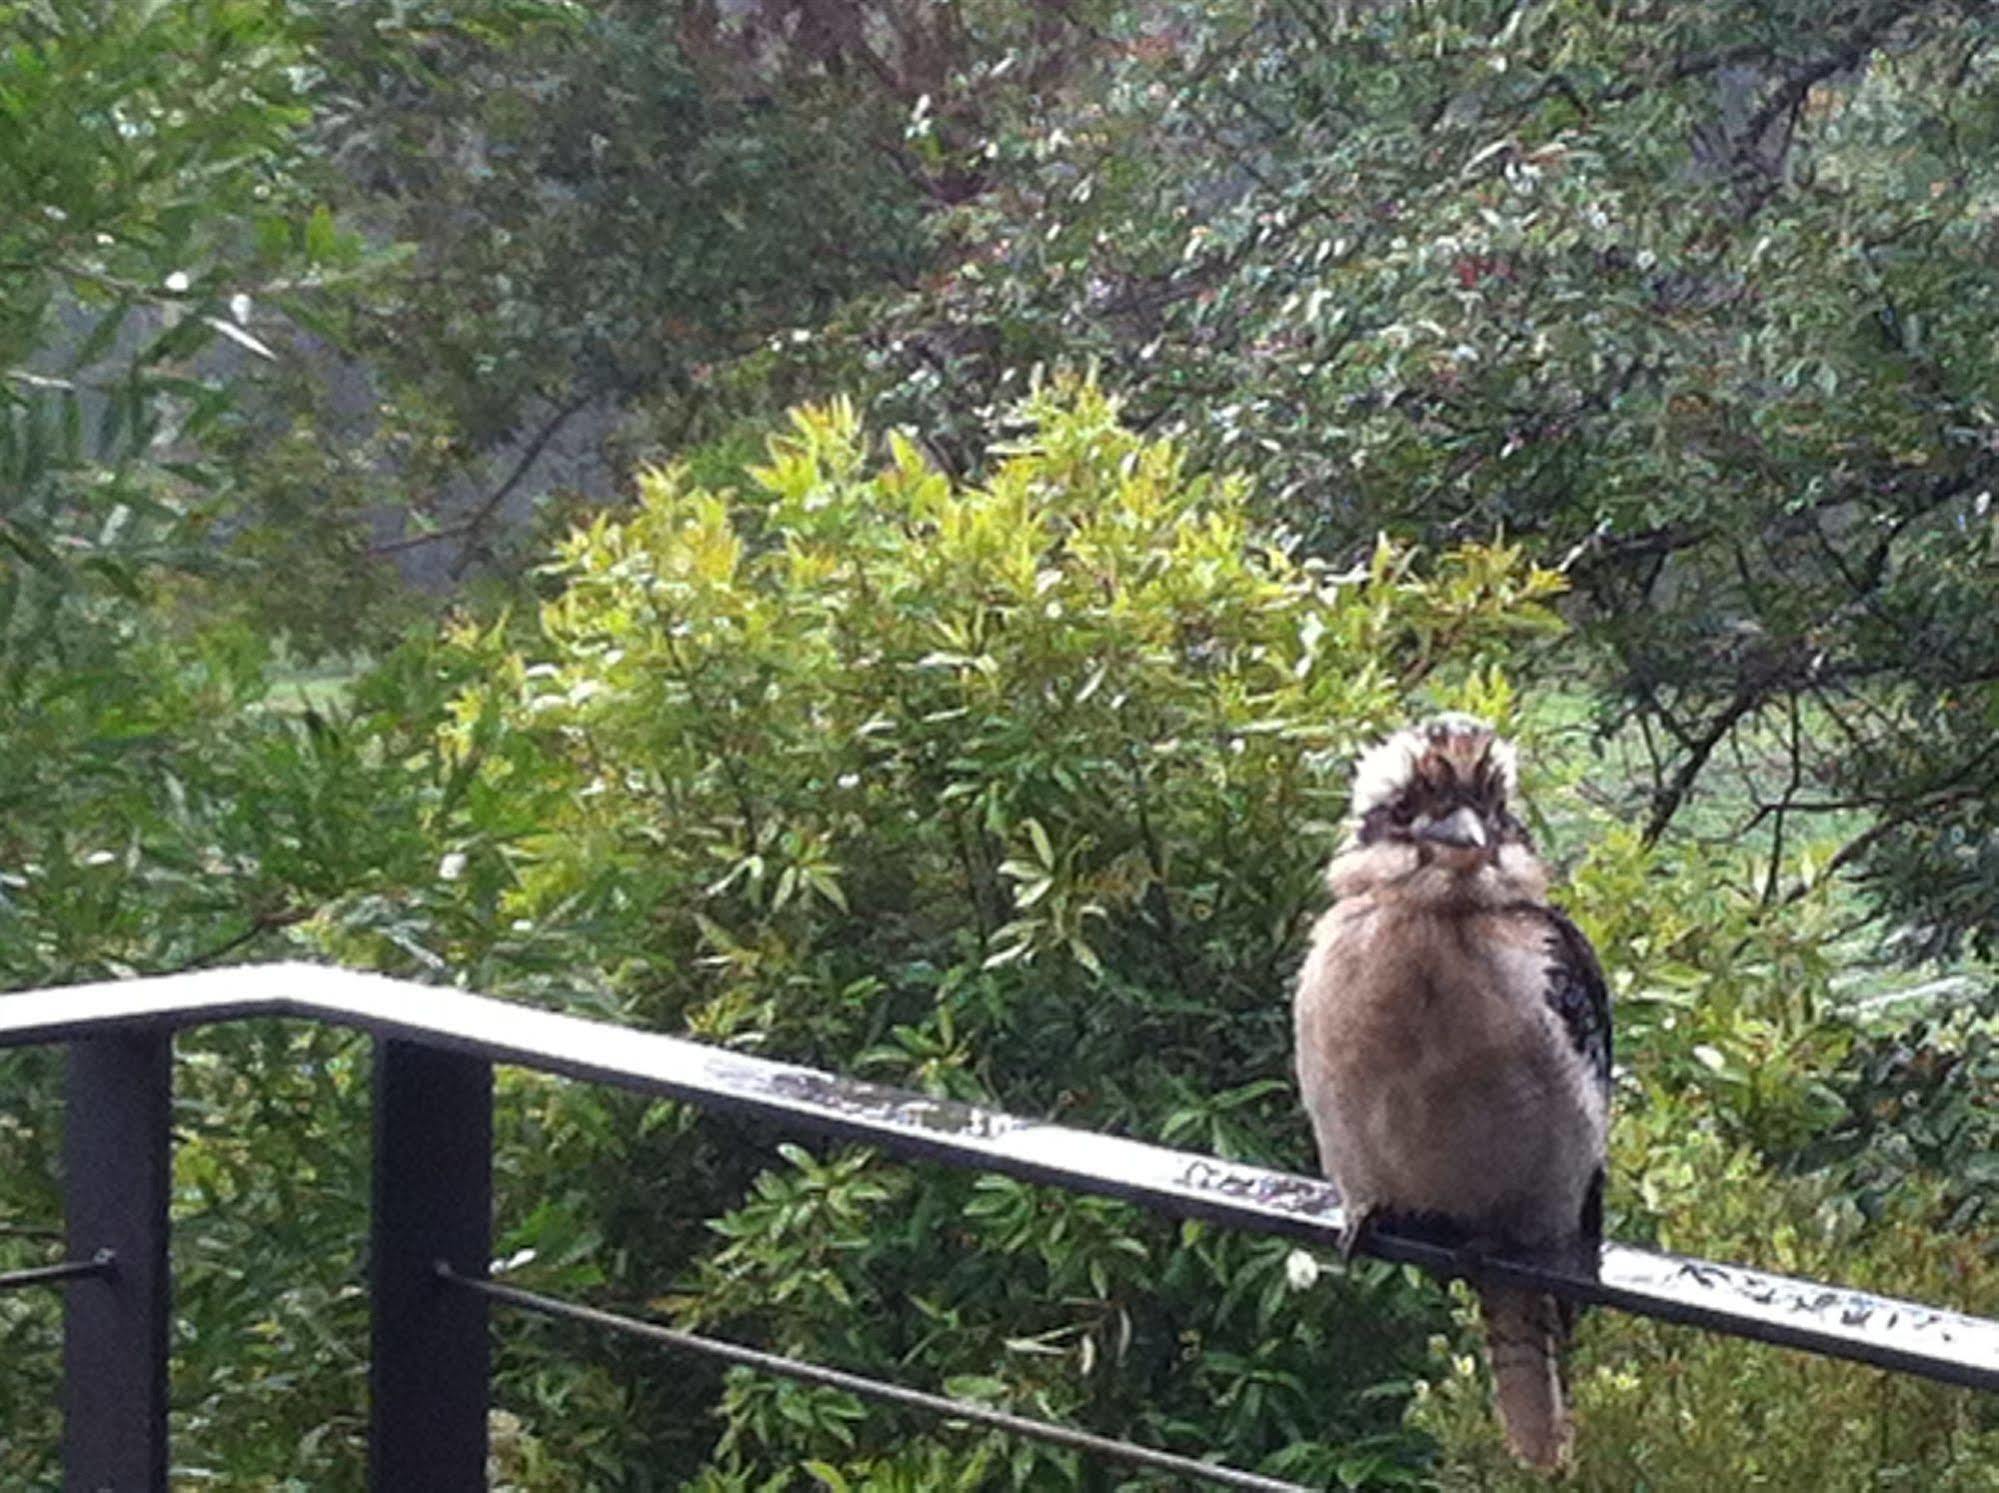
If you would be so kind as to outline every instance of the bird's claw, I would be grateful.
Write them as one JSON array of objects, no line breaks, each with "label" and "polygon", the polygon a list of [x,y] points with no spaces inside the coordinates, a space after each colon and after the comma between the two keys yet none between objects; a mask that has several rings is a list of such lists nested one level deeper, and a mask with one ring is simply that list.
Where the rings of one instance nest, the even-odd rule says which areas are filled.
[{"label": "bird's claw", "polygon": [[1339,1257],[1343,1267],[1350,1265],[1354,1255],[1363,1245],[1371,1234],[1376,1212],[1372,1206],[1357,1206],[1349,1212],[1341,1236],[1339,1246]]}]

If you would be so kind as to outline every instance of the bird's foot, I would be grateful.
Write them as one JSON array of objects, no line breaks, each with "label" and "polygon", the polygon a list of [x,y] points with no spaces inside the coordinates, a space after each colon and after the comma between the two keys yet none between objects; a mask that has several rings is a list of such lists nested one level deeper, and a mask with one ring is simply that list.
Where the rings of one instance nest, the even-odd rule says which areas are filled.
[{"label": "bird's foot", "polygon": [[1349,1266],[1355,1253],[1362,1247],[1371,1234],[1378,1211],[1373,1205],[1354,1205],[1349,1208],[1339,1244],[1339,1256],[1342,1266]]}]

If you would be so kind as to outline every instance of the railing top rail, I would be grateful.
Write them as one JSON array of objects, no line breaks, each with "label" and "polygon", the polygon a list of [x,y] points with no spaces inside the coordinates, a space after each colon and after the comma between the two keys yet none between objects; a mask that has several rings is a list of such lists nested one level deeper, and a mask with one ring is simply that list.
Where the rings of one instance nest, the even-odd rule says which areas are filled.
[{"label": "railing top rail", "polygon": [[[303,1018],[777,1122],[813,1133],[875,1145],[890,1153],[984,1170],[1125,1200],[1154,1210],[1332,1246],[1343,1223],[1337,1192],[1326,1182],[1017,1117],[695,1043],[458,991],[334,968],[288,962],[0,995],[0,1047],[59,1042],[137,1028],[179,1027],[252,1017]],[[1847,1288],[1612,1244],[1605,1247],[1598,1280],[1573,1279],[1501,1259],[1478,1260],[1480,1274],[1542,1287],[1559,1296],[1988,1390],[1999,1390],[1999,1322]],[[1379,1233],[1369,1251],[1447,1274],[1462,1273],[1465,1260],[1433,1245]]]}]

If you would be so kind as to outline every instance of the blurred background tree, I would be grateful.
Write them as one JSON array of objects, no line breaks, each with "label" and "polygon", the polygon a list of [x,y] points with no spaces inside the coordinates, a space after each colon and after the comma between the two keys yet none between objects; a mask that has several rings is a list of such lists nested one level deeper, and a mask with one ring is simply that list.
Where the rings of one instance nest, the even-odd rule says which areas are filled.
[{"label": "blurred background tree", "polygon": [[[1770,4],[757,0],[672,3],[0,0],[0,982],[15,988],[298,953],[440,980],[1218,1153],[1304,1168],[1284,1038],[1288,975],[1356,745],[1409,710],[1482,708],[1525,738],[1535,821],[1613,974],[1621,1025],[1614,1234],[1996,1312],[1992,933],[1998,889],[1993,480],[1999,20],[1967,0]],[[1508,1486],[1456,1310],[1433,1286],[1369,1264],[1297,1287],[1282,1249],[1016,1185],[934,1173],[517,1075],[502,1086],[502,1232],[536,1284],[666,1311],[795,1351],[1335,1486]],[[366,1055],[339,1035],[280,1027],[183,1039],[177,1184],[176,1475],[231,1487],[360,1486]],[[502,1338],[497,1487],[1110,1486],[1070,1460],[518,1323]],[[1992,1485],[1996,1423],[1972,1398],[1598,1315],[1576,1360],[1584,1487]],[[0,1260],[42,1261],[57,1208],[54,1067],[14,1056],[0,1107]],[[0,1483],[52,1487],[52,1305],[0,1297]]]},{"label": "blurred background tree", "polygon": [[1257,475],[1271,517],[1338,555],[1387,530],[1435,542],[1501,530],[1567,562],[1605,734],[1631,727],[1647,747],[1629,802],[1655,842],[1729,765],[1744,736],[1807,717],[1788,786],[1758,784],[1748,814],[1777,860],[1806,817],[1865,810],[1865,828],[1841,850],[1931,951],[1990,937],[1995,713],[1990,489],[1999,467],[1991,382],[1998,112],[1992,15],[1976,5],[1861,3],[1836,5],[1264,5],[1139,8],[1083,98],[1007,138],[999,155],[1018,169],[956,216],[965,250],[937,292],[909,299],[887,357],[890,409],[954,408],[974,428],[1013,369],[1037,359],[1093,359],[1132,394],[1135,417]]}]

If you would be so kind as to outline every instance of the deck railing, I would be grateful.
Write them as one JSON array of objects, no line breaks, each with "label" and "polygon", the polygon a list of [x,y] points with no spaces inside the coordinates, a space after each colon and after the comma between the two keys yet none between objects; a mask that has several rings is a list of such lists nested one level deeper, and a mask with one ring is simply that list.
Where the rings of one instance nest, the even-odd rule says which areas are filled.
[{"label": "deck railing", "polygon": [[[490,1281],[493,1066],[506,1063],[760,1119],[790,1131],[867,1143],[891,1154],[993,1172],[1325,1247],[1336,1243],[1342,1220],[1336,1192],[1324,1182],[988,1111],[654,1034],[377,975],[283,963],[0,996],[0,1047],[60,1043],[69,1047],[64,1163],[66,1262],[0,1277],[0,1287],[64,1291],[64,1473],[69,1490],[163,1493],[167,1486],[171,1040],[176,1029],[251,1018],[304,1018],[365,1031],[376,1043],[371,1236],[371,1487],[379,1493],[453,1493],[485,1486],[490,1313],[494,1305],[560,1315],[1027,1435],[1220,1485],[1276,1490],[1278,1481],[868,1380],[539,1296]],[[1475,1262],[1480,1277],[1535,1286],[1565,1298],[1966,1386],[1999,1392],[1999,1323],[1871,1293],[1610,1244],[1596,1279],[1571,1278],[1494,1257]],[[1369,1252],[1450,1276],[1471,1263],[1453,1251],[1380,1232]]]}]

